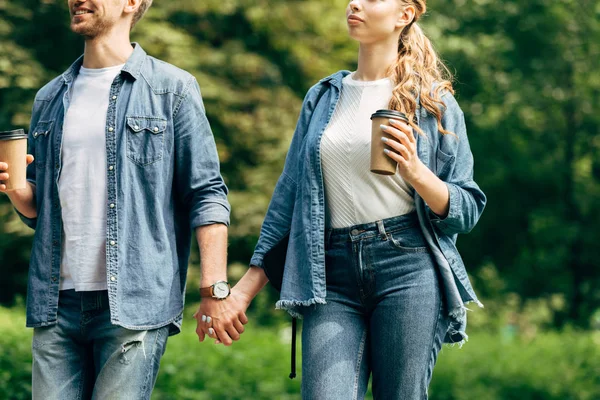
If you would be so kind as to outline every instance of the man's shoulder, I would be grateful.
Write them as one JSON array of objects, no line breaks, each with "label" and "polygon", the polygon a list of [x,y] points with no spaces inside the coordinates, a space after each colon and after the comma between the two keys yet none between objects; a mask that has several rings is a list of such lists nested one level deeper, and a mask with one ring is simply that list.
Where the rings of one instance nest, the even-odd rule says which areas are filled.
[{"label": "man's shoulder", "polygon": [[141,71],[141,74],[155,94],[172,93],[178,95],[184,95],[187,88],[195,79],[193,75],[182,69],[171,64],[151,56],[147,56],[144,66]]},{"label": "man's shoulder", "polygon": [[46,84],[37,92],[35,97],[35,101],[49,101],[53,99],[58,93],[62,89],[63,83],[63,79],[62,75],[59,75]]}]

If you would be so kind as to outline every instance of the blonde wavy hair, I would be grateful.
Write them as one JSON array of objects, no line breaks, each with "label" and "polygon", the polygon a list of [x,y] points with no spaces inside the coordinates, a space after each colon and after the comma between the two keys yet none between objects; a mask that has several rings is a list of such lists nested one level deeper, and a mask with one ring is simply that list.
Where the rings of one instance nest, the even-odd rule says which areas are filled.
[{"label": "blonde wavy hair", "polygon": [[[390,68],[389,75],[394,83],[393,95],[389,105],[390,109],[403,112],[409,117],[410,125],[421,134],[424,134],[414,121],[417,105],[417,97],[419,94],[421,105],[437,118],[438,130],[443,134],[452,134],[444,128],[441,122],[444,104],[440,97],[444,91],[454,93],[452,86],[452,75],[435,51],[431,42],[416,22],[426,11],[426,0],[398,0],[406,6],[411,5],[415,7],[415,15],[413,21],[402,29],[399,39],[397,61]],[[435,82],[435,90],[432,89]]]}]

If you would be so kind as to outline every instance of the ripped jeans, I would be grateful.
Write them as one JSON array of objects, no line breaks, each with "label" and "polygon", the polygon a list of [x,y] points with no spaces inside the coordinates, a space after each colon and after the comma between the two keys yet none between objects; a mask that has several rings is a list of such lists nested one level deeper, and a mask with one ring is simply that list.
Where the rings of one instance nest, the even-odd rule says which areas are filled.
[{"label": "ripped jeans", "polygon": [[79,292],[67,290],[60,292],[57,324],[34,329],[32,348],[33,357],[32,380],[32,398],[48,400],[57,399],[149,399],[157,377],[160,360],[165,350],[169,330],[168,326],[153,330],[145,331],[130,330],[111,324],[107,291]]},{"label": "ripped jeans", "polygon": [[374,398],[386,400],[427,400],[427,390],[442,342],[449,323],[438,281],[437,271],[414,213],[376,222],[339,229],[328,229],[325,240],[326,264],[327,303],[308,307],[304,314],[302,338],[302,398],[308,400],[351,399],[364,399],[371,374]]}]

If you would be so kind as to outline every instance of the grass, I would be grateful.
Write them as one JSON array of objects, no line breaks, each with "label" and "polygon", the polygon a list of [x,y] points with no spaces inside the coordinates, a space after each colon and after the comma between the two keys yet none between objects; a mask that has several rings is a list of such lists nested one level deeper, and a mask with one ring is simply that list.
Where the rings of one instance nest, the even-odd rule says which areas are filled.
[{"label": "grass", "polygon": [[[537,334],[532,340],[510,339],[496,334],[471,332],[471,339],[463,349],[445,347],[441,352],[430,389],[430,400],[595,400],[600,399],[600,332],[583,332],[567,331],[561,333],[553,332]],[[300,376],[294,380],[288,379],[290,354],[290,328],[288,324],[278,328],[261,326],[250,323],[241,340],[231,347],[215,346],[208,342],[198,343],[190,311],[181,334],[169,339],[153,398],[158,400],[175,399],[213,400],[260,399],[300,399]],[[31,397],[31,358],[30,347],[32,331],[24,327],[24,312],[22,308],[8,309],[0,307],[0,399],[27,399]]]}]

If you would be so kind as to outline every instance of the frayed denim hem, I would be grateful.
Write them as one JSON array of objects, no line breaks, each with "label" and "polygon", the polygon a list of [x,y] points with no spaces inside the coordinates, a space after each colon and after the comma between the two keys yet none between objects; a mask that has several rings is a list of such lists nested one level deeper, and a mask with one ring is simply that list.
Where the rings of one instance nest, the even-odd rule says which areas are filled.
[{"label": "frayed denim hem", "polygon": [[318,304],[326,304],[326,299],[316,297],[305,301],[287,300],[279,300],[276,304],[276,309],[282,309],[287,311],[291,316],[295,318],[302,319],[302,313],[300,310],[301,308],[306,307],[312,306]]},{"label": "frayed denim hem", "polygon": [[465,306],[466,304],[475,303],[481,308],[485,307],[479,300],[474,300],[465,303],[465,305],[459,306],[449,311],[450,324],[449,325],[444,342],[448,347],[453,347],[457,346],[460,348],[467,342],[469,338],[465,331],[466,325],[466,316],[467,311],[473,311]]}]

